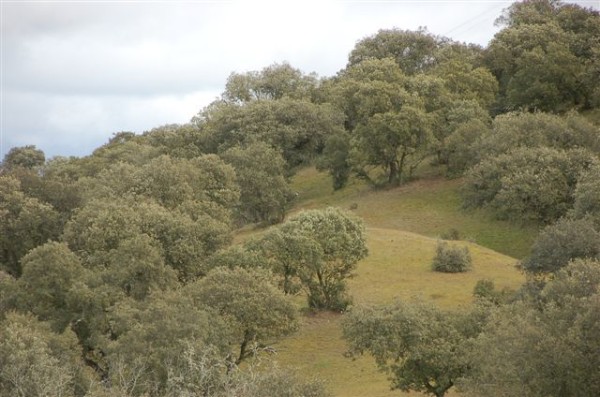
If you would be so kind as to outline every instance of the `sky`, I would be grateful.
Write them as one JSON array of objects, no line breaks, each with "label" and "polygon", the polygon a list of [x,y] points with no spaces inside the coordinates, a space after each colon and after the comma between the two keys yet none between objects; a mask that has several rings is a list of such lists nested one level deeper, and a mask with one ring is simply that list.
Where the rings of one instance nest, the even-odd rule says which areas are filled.
[{"label": "sky", "polygon": [[[230,74],[258,70],[275,63],[287,62],[306,73],[314,72],[323,77],[332,76],[346,65],[348,55],[358,41],[383,29],[397,28],[411,30],[426,27],[429,32],[456,40],[486,46],[498,29],[493,22],[511,2],[499,0],[381,0],[377,1],[331,0],[284,0],[178,1],[104,0],[20,1],[0,0],[0,159],[14,146],[35,145],[45,152],[47,158],[55,156],[84,156],[108,141],[115,132],[126,131],[140,133],[165,124],[185,123],[220,95]],[[600,0],[576,1],[587,7],[599,8]]]}]

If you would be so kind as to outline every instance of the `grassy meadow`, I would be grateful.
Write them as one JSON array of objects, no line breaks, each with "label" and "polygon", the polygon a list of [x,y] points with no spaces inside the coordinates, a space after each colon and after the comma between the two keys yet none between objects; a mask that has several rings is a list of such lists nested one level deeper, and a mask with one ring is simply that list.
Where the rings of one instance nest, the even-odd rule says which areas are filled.
[{"label": "grassy meadow", "polygon": [[491,212],[483,210],[467,211],[461,209],[460,188],[462,179],[448,179],[431,171],[424,177],[397,188],[376,190],[359,181],[354,180],[345,188],[338,191],[333,190],[330,177],[325,173],[321,173],[312,168],[306,168],[297,173],[293,180],[292,187],[298,194],[298,199],[292,213],[303,209],[333,206],[350,209],[363,219],[367,226],[411,232],[434,238],[440,237],[451,229],[457,229],[461,239],[471,241],[499,252],[517,258],[521,258],[527,255],[538,230],[533,226],[522,225],[496,220]]},{"label": "grassy meadow", "polygon": [[[356,180],[344,189],[334,192],[327,174],[308,168],[300,171],[293,180],[293,187],[299,196],[291,215],[301,210],[334,206],[351,210],[365,221],[369,256],[360,262],[353,278],[349,280],[349,291],[355,304],[385,304],[397,299],[427,299],[448,310],[457,310],[472,303],[472,291],[477,281],[483,278],[493,280],[497,288],[517,288],[524,280],[523,276],[515,267],[518,258],[526,256],[537,230],[494,220],[491,214],[482,211],[466,212],[460,209],[460,180],[452,180],[433,174],[400,187],[386,190],[375,190]],[[308,313],[303,317],[300,330],[295,334],[277,343],[275,360],[282,366],[296,368],[303,376],[324,379],[334,396],[353,397],[421,396],[420,394],[391,391],[385,374],[378,372],[372,357],[364,357],[354,360],[344,357],[346,347],[341,335],[341,313]],[[461,240],[451,243],[469,246],[473,262],[473,270],[459,274],[434,273],[430,269],[438,238],[452,228],[458,230]],[[238,237],[242,240],[261,230],[243,230]],[[448,396],[457,396],[457,392],[452,389]]]}]

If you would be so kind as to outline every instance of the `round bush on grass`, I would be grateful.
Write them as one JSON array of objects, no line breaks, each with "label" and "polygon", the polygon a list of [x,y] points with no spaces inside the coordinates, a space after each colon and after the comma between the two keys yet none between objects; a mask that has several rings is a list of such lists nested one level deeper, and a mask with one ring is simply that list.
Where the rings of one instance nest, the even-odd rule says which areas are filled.
[{"label": "round bush on grass", "polygon": [[471,268],[472,264],[470,253],[467,247],[461,247],[454,245],[450,245],[446,242],[440,241],[437,246],[436,255],[433,260],[432,267],[434,271],[449,273],[453,273],[466,272]]}]

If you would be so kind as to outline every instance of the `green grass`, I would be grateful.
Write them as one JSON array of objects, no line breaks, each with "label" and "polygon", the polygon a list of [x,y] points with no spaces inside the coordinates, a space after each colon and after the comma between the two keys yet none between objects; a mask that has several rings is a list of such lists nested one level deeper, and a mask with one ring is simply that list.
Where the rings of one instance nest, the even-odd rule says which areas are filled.
[{"label": "green grass", "polygon": [[425,179],[415,181],[397,188],[386,190],[375,190],[358,181],[354,181],[346,188],[339,191],[333,191],[330,178],[324,173],[320,173],[311,167],[298,172],[293,181],[293,189],[298,192],[298,199],[294,210],[335,206],[348,209],[352,208],[355,213],[363,219],[368,226],[407,231],[431,237],[438,237],[453,228],[458,230],[462,238],[510,256],[520,258],[527,256],[538,230],[532,226],[521,226],[508,222],[496,220],[490,212],[482,210],[472,211],[461,210],[461,201],[459,191],[462,181],[458,179],[450,180],[440,176],[430,176]]},{"label": "green grass", "polygon": [[431,271],[431,264],[436,251],[437,240],[412,233],[378,228],[369,228],[367,232],[370,255],[360,263],[356,276],[349,280],[350,291],[356,303],[385,304],[396,298],[407,299],[415,297],[433,300],[438,306],[449,308],[469,305],[472,301],[472,292],[477,281],[484,278],[492,279],[498,288],[506,287],[516,289],[524,280],[522,274],[515,269],[516,260],[475,244],[466,242],[452,242],[450,243],[468,247],[473,261],[473,269],[463,273],[441,273]]},{"label": "green grass", "polygon": [[[355,276],[349,280],[348,287],[355,304],[385,304],[397,299],[427,299],[449,311],[469,305],[472,301],[472,292],[476,282],[484,278],[493,280],[497,288],[517,288],[523,283],[523,275],[515,269],[516,259],[527,255],[530,245],[538,232],[533,228],[524,228],[505,222],[494,220],[491,214],[484,211],[465,212],[460,209],[460,180],[448,180],[438,175],[435,169],[427,170],[427,177],[397,188],[385,190],[374,190],[359,181],[354,181],[344,189],[334,192],[329,177],[311,168],[300,170],[293,180],[293,189],[298,192],[298,199],[289,216],[301,210],[334,206],[350,209],[365,221],[369,256],[359,263]],[[278,352],[275,358],[281,366],[296,368],[299,373],[309,378],[317,377],[326,381],[334,396],[350,397],[367,396],[373,397],[418,396],[422,394],[390,391],[390,383],[385,374],[378,372],[372,357],[362,357],[356,360],[345,358],[346,345],[342,338],[340,322],[342,315],[331,313],[305,314],[300,330],[296,334],[281,341],[275,345]],[[431,262],[435,253],[438,237],[452,228],[457,229],[464,240],[453,244],[468,245],[473,261],[473,269],[468,272],[455,274],[436,273],[431,270]],[[239,232],[235,240],[240,241],[265,230],[247,228]],[[299,296],[296,301],[301,306],[306,306]],[[450,391],[450,397],[459,395],[454,391]]]}]

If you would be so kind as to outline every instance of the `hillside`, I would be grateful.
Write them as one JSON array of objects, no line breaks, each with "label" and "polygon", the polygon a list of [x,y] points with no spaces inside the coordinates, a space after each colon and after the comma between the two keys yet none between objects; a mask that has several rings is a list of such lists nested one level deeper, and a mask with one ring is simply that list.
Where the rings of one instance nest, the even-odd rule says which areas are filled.
[{"label": "hillside", "polygon": [[299,171],[292,181],[292,187],[299,194],[292,214],[303,209],[336,206],[347,209],[351,209],[362,218],[367,226],[386,229],[406,231],[434,238],[440,237],[454,229],[458,231],[460,239],[470,241],[515,258],[521,258],[527,255],[537,232],[537,227],[532,225],[520,225],[495,219],[492,213],[484,210],[470,211],[462,210],[459,192],[462,179],[448,179],[440,175],[437,170],[424,170],[422,178],[397,188],[382,190],[374,190],[359,181],[354,181],[345,188],[335,192],[331,186],[331,181],[326,173],[320,173],[313,168],[306,168]]},{"label": "hillside", "polygon": [[[385,27],[357,41],[336,75],[322,76],[293,67],[287,60],[250,71],[238,63],[213,101],[188,114],[188,122],[161,125],[141,133],[120,129],[88,155],[66,157],[44,152],[31,134],[22,134],[22,146],[11,147],[0,163],[0,396],[127,397],[395,397],[600,396],[600,318],[600,91],[596,80],[600,64],[600,11],[550,0],[525,0],[508,5],[497,18],[498,32],[486,47],[435,34],[422,27],[415,31]],[[198,73],[183,78],[169,97],[196,91]],[[101,92],[112,110],[128,107],[113,101],[122,90],[108,84]],[[62,113],[93,123],[78,107],[67,101],[56,107]],[[67,116],[33,129],[53,137],[52,128],[72,124]],[[135,106],[137,113],[159,116],[168,104],[161,102],[155,106]],[[92,130],[78,122],[76,147]],[[140,73],[145,93],[158,92],[144,82],[148,75]],[[200,97],[184,95],[186,103]]]},{"label": "hillside", "polygon": [[[470,303],[474,284],[481,278],[492,279],[498,287],[517,288],[523,281],[523,276],[514,269],[514,259],[474,244],[468,244],[473,257],[474,267],[472,271],[461,274],[449,274],[433,273],[429,266],[435,251],[436,239],[390,229],[370,228],[367,231],[370,256],[361,262],[354,277],[350,282],[350,292],[356,303],[380,304],[387,303],[396,298],[406,299],[417,298],[429,299],[446,308],[456,308]],[[343,356],[347,346],[341,338],[340,320],[341,314],[323,313],[315,316],[309,315],[304,317],[301,329],[297,334],[284,340],[276,346],[278,352],[276,359],[281,365],[295,367],[305,376],[325,379],[334,396],[362,396],[381,397],[419,394],[404,394],[398,391],[389,391],[389,384],[384,374],[377,372],[373,361],[369,356],[353,361]]]},{"label": "hillside", "polygon": [[[355,304],[385,304],[397,299],[427,299],[446,309],[456,309],[472,303],[472,290],[479,279],[492,279],[497,287],[517,289],[525,279],[514,266],[517,260],[483,245],[518,256],[525,255],[535,233],[534,228],[523,228],[493,220],[489,214],[460,211],[458,191],[461,182],[433,175],[395,189],[376,191],[356,181],[345,189],[333,192],[327,175],[309,167],[300,171],[293,180],[293,186],[299,195],[293,213],[306,209],[333,206],[350,208],[366,222],[369,257],[360,262],[354,277],[349,282],[349,289]],[[354,360],[343,357],[347,348],[341,336],[340,322],[342,315],[334,313],[307,314],[303,317],[300,331],[277,344],[275,360],[282,366],[296,368],[304,377],[324,379],[334,396],[369,396],[376,397],[420,395],[389,390],[389,383],[385,375],[377,371],[373,360],[369,356]],[[448,231],[451,227],[458,229],[460,234],[480,243],[461,241],[456,244],[469,246],[473,261],[473,269],[467,273],[455,274],[433,273],[429,267],[435,252],[437,237]],[[244,230],[242,239],[261,232]],[[304,306],[304,301],[298,300],[299,304]]]}]

